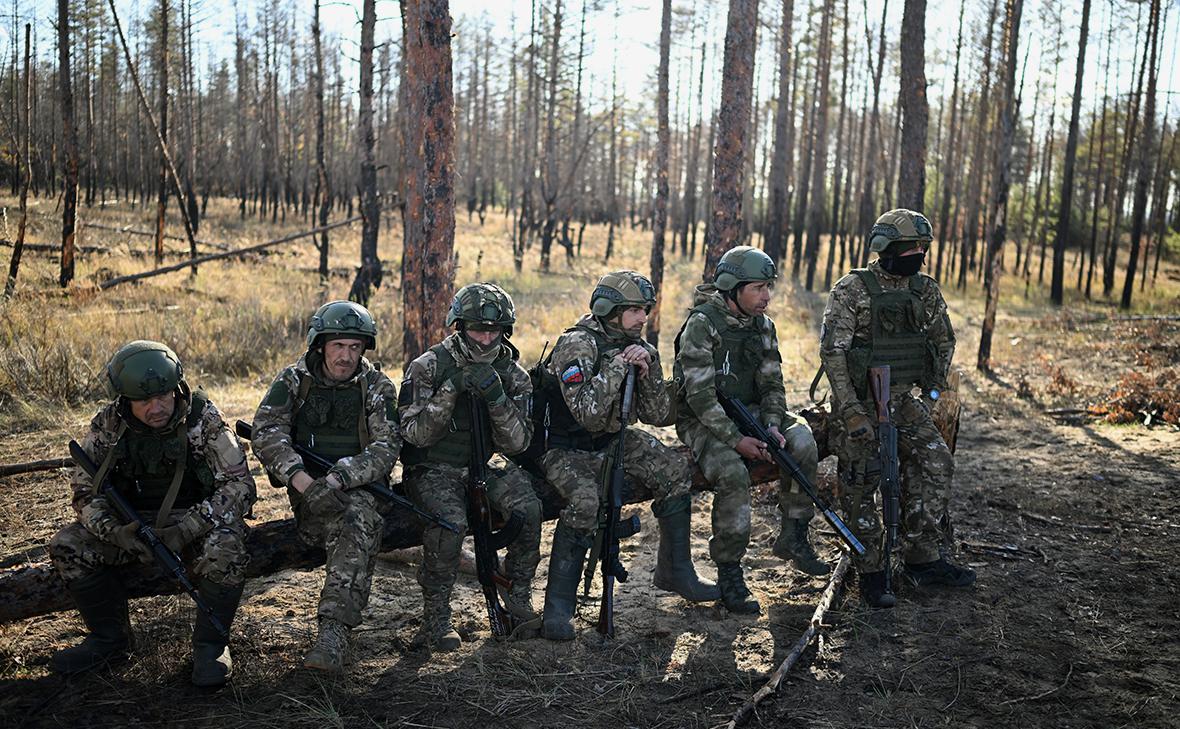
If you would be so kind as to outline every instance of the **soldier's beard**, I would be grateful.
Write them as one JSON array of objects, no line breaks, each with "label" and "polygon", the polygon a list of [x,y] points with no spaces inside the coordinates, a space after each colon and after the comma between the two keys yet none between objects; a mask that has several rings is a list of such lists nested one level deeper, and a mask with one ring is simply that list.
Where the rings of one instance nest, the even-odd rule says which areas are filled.
[{"label": "soldier's beard", "polygon": [[472,339],[464,333],[460,339],[460,347],[463,353],[471,362],[478,363],[490,363],[494,361],[499,354],[500,349],[503,339],[503,334],[496,337],[492,342],[487,345],[483,345]]},{"label": "soldier's beard", "polygon": [[638,340],[642,334],[643,323],[631,329],[625,329],[620,326],[620,317],[616,315],[608,319],[599,317],[599,321],[609,338],[615,339]]}]

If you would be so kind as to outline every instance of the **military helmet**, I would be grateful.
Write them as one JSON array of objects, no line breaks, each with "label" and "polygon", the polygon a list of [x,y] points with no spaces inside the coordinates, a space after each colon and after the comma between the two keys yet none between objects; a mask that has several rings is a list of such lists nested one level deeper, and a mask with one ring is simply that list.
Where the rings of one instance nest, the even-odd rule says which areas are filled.
[{"label": "military helmet", "polygon": [[606,317],[611,315],[617,307],[639,306],[649,309],[656,303],[656,294],[654,286],[648,278],[634,271],[625,270],[608,273],[599,280],[590,298],[590,310],[595,317]]},{"label": "military helmet", "polygon": [[136,340],[125,345],[116,352],[106,367],[106,377],[109,385],[116,394],[131,400],[144,400],[173,391],[183,382],[183,368],[179,359],[174,351],[162,343],[145,340]]},{"label": "military helmet", "polygon": [[898,208],[885,213],[877,219],[870,233],[870,251],[878,253],[883,252],[891,243],[899,241],[917,241],[929,243],[933,240],[932,228],[927,218],[920,213],[902,208]]},{"label": "military helmet", "polygon": [[352,301],[338,300],[322,305],[312,316],[307,336],[307,345],[309,349],[323,342],[323,338],[330,336],[356,338],[364,341],[366,349],[375,349],[376,325],[370,312],[363,306]]},{"label": "military helmet", "polygon": [[717,264],[714,275],[714,284],[721,291],[731,291],[742,283],[772,281],[777,278],[777,268],[771,257],[761,250],[750,246],[737,246],[725,252]]},{"label": "military helmet", "polygon": [[509,336],[516,319],[515,305],[511,297],[501,286],[488,282],[479,282],[463,286],[454,296],[447,315],[446,324],[449,327],[460,321],[469,324],[478,324],[503,327]]}]

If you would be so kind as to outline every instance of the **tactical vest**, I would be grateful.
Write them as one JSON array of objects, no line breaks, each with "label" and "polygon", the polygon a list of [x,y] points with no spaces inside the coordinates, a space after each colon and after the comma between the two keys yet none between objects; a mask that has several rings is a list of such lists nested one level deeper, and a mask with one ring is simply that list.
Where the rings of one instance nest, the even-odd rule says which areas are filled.
[{"label": "tactical vest", "polygon": [[911,276],[907,288],[884,290],[875,273],[868,269],[856,269],[852,271],[861,279],[869,293],[871,318],[868,338],[854,337],[847,355],[849,374],[859,398],[867,399],[868,368],[886,365],[890,366],[891,394],[909,391],[915,384],[925,388],[932,386],[935,368],[936,352],[927,335],[925,305],[922,298],[928,280],[918,275]]},{"label": "tactical vest", "polygon": [[[406,441],[403,445],[400,458],[405,466],[412,466],[427,462],[443,463],[459,467],[470,466],[472,437],[472,410],[469,398],[461,395],[455,403],[448,428],[440,440],[426,447],[418,447]],[[436,366],[431,388],[436,390],[448,379],[461,370],[453,355],[440,343],[429,349],[436,354]],[[491,364],[504,383],[510,380],[512,366],[516,358],[515,350],[510,347]],[[485,432],[490,432],[490,423],[487,408],[479,408],[480,412],[485,421]]]},{"label": "tactical vest", "polygon": [[188,442],[188,430],[198,424],[208,401],[200,391],[193,393],[188,416],[171,432],[159,434],[127,429],[115,445],[109,472],[111,481],[137,511],[154,512],[160,509],[172,483],[179,473],[181,480],[172,509],[186,509],[212,495],[215,485],[214,474],[204,459],[196,458]]},{"label": "tactical vest", "polygon": [[[562,394],[560,379],[550,371],[551,354],[539,368],[539,382],[534,382],[535,391],[533,412],[534,428],[533,442],[526,454],[541,455],[550,447],[574,450],[597,451],[607,446],[615,438],[615,433],[606,432],[595,434],[584,428],[571,413]],[[598,357],[590,372],[584,373],[585,378],[596,376],[601,368],[601,363],[624,347],[624,343],[614,342],[595,329],[576,324],[563,333],[582,331],[593,335]]]},{"label": "tactical vest", "polygon": [[[370,442],[365,406],[367,395],[367,380],[363,375],[357,378],[357,383],[331,386],[321,384],[309,375],[301,375],[291,435],[293,442],[304,447],[332,462],[360,453]],[[320,478],[327,474],[311,464],[305,463],[305,468],[311,477]]]},{"label": "tactical vest", "polygon": [[[779,358],[779,353],[766,350],[763,343],[764,316],[755,316],[753,325],[734,327],[728,321],[729,317],[709,303],[702,303],[691,310],[690,314],[699,313],[705,316],[719,334],[722,343],[713,352],[716,385],[725,394],[735,398],[748,405],[757,403],[759,399],[755,375],[766,357]],[[684,381],[683,369],[678,355],[673,368],[674,377],[680,382]],[[675,340],[675,353],[679,355],[681,337],[688,322],[687,318]]]}]

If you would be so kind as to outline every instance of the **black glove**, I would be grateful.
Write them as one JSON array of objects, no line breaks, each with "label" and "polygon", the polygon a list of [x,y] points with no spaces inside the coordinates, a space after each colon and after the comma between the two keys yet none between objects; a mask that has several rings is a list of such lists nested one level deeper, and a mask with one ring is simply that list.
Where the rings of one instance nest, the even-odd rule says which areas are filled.
[{"label": "black glove", "polygon": [[328,517],[343,513],[351,503],[351,498],[344,490],[332,487],[324,478],[315,480],[303,493],[304,502],[309,511],[315,515]]},{"label": "black glove", "polygon": [[488,404],[501,404],[506,398],[506,394],[501,380],[498,374],[492,366],[487,364],[475,364],[464,369],[464,380],[466,389],[477,394]]}]

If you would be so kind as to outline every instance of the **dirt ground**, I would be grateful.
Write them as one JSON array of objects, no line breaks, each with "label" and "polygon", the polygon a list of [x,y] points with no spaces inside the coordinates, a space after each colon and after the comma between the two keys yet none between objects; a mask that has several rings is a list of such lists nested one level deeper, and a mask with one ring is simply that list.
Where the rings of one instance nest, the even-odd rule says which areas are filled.
[{"label": "dirt ground", "polygon": [[[1179,574],[1174,557],[1180,533],[1180,435],[1174,427],[1111,426],[1083,414],[1045,415],[1044,409],[1084,408],[1109,397],[1121,373],[1133,367],[1167,370],[1180,350],[1180,323],[1016,314],[1001,318],[995,373],[987,377],[963,365],[965,411],[958,448],[953,509],[957,554],[978,571],[978,584],[967,590],[900,588],[897,609],[875,612],[864,609],[852,580],[826,618],[823,634],[749,725],[768,727],[1173,727],[1180,707]],[[692,606],[651,586],[657,532],[650,527],[623,548],[633,577],[617,590],[618,639],[604,643],[593,630],[596,603],[583,604],[577,641],[558,645],[541,640],[501,643],[491,640],[474,578],[463,576],[454,602],[463,645],[455,654],[435,656],[409,648],[420,614],[419,591],[406,555],[381,558],[364,624],[356,632],[355,662],[340,681],[327,682],[297,667],[311,642],[320,571],[288,571],[250,582],[234,631],[235,680],[219,692],[201,692],[188,685],[188,626],[193,612],[186,599],[161,596],[132,604],[139,649],[132,660],[110,671],[65,681],[47,671],[51,652],[80,638],[82,625],[72,613],[53,614],[0,626],[0,726],[331,726],[710,727],[723,724],[784,657],[806,626],[826,581],[802,576],[769,555],[776,528],[773,500],[764,492],[759,500],[748,567],[763,616],[741,620],[712,605]],[[69,516],[64,474],[52,472],[5,479],[0,517],[0,555],[32,555]],[[45,432],[0,436],[0,463],[45,456],[84,424],[79,420]],[[697,496],[693,553],[704,574],[716,575],[707,555],[709,495]],[[286,516],[285,496],[260,480],[259,521]],[[230,418],[250,415],[250,396],[233,392],[222,405]],[[963,332],[977,329],[974,312],[953,310]],[[835,560],[835,541],[816,520],[824,552]],[[973,337],[962,338],[959,362],[974,356]],[[546,559],[535,585],[535,603],[541,606]]]}]

